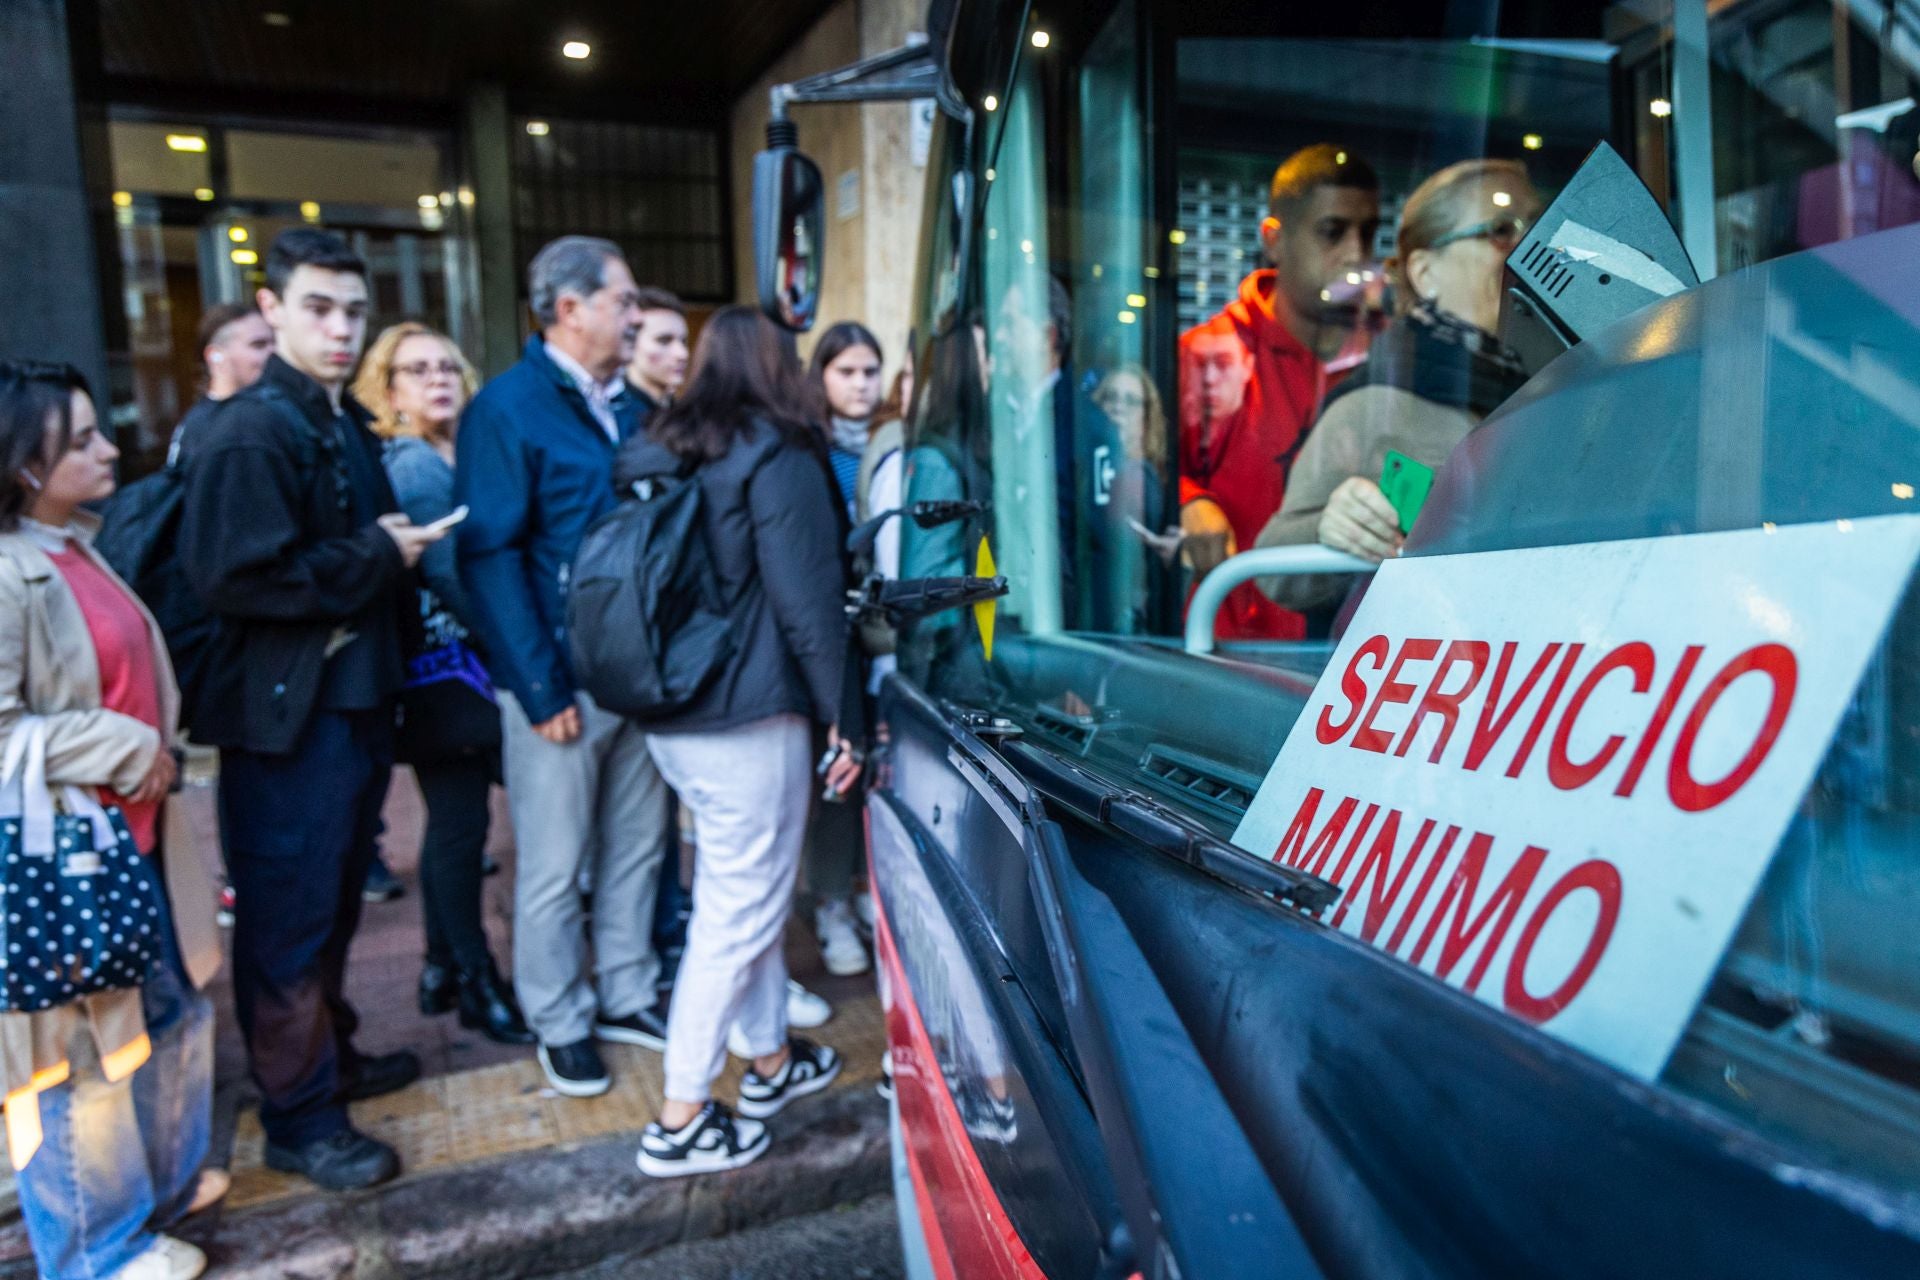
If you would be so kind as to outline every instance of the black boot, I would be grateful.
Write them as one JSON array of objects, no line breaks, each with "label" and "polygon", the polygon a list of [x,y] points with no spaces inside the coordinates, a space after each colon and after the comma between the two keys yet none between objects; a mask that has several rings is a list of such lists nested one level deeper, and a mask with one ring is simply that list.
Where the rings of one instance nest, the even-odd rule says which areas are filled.
[{"label": "black boot", "polygon": [[490,963],[479,970],[462,970],[458,976],[459,1023],[464,1027],[482,1032],[488,1038],[501,1044],[532,1044],[536,1038],[527,1027],[512,990]]},{"label": "black boot", "polygon": [[454,1010],[457,1000],[457,988],[455,975],[450,967],[430,959],[424,963],[418,987],[418,1004],[421,1014],[430,1016],[442,1014]]}]

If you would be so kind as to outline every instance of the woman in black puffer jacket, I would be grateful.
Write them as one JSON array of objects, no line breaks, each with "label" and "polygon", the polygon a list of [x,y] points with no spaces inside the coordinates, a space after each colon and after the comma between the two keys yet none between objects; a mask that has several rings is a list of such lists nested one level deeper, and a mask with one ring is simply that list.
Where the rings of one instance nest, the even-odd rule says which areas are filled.
[{"label": "woman in black puffer jacket", "polygon": [[[622,492],[644,477],[693,473],[701,486],[707,546],[729,611],[735,648],[724,670],[689,708],[644,727],[659,771],[696,818],[694,912],[669,1014],[663,1113],[644,1133],[638,1165],[653,1176],[675,1176],[738,1167],[762,1155],[770,1141],[763,1121],[797,1097],[826,1088],[841,1068],[835,1052],[788,1035],[783,941],[811,796],[810,728],[824,723],[837,749],[847,688],[846,569],[828,472],[816,429],[803,417],[809,397],[788,339],[755,310],[732,306],[716,313],[702,332],[685,392],[621,452],[615,480]],[[728,1028],[737,1022],[754,1059],[741,1085],[738,1116],[711,1099],[711,1086],[723,1066]],[[840,749],[826,780],[836,792],[851,789],[860,769],[852,751]]]}]

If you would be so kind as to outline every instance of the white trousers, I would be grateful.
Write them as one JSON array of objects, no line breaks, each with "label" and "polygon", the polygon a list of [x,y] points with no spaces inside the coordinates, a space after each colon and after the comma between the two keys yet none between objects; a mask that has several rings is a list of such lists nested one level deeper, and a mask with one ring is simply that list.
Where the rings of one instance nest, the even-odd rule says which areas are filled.
[{"label": "white trousers", "polygon": [[786,969],[782,945],[807,825],[812,780],[809,722],[790,713],[711,733],[651,734],[646,741],[661,774],[694,818],[696,861],[688,941],[672,994],[665,1059],[665,1097],[682,1103],[704,1103],[724,1065],[728,1028],[737,1021],[755,1056],[773,1053],[786,1044]]}]

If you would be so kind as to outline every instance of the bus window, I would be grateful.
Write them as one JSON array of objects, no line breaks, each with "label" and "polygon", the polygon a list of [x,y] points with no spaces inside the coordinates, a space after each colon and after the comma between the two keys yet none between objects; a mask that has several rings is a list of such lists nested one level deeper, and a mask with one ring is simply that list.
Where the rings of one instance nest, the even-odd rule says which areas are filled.
[{"label": "bus window", "polygon": [[[902,637],[901,670],[934,695],[1008,715],[1040,743],[1230,834],[1326,662],[1339,596],[1294,608],[1252,582],[1229,597],[1218,660],[1179,652],[1186,600],[1223,558],[1274,538],[1326,540],[1333,488],[1378,489],[1387,447],[1444,473],[1457,440],[1513,436],[1493,414],[1525,378],[1465,276],[1433,273],[1495,262],[1599,142],[1618,150],[1667,210],[1702,279],[1920,219],[1920,19],[1909,4],[1679,0],[1410,6],[1351,15],[1224,0],[1120,0],[1033,20],[977,104],[973,123],[936,126],[919,316],[924,376],[910,453],[909,498],[977,498],[989,506],[974,520],[904,534],[907,575],[975,572],[989,555],[1013,588],[995,610],[923,619]],[[1920,954],[1905,923],[1920,903],[1912,849],[1920,807],[1915,605],[1908,601],[1663,1082],[1848,1171],[1909,1186],[1920,1142]],[[1557,439],[1498,443],[1540,451],[1492,522],[1467,522],[1454,552],[1901,512],[1920,480],[1897,468],[1920,424],[1911,303],[1838,270],[1812,305],[1737,328],[1751,349],[1720,339],[1684,399],[1563,403],[1592,446],[1675,461],[1653,480],[1590,467],[1572,490],[1538,484],[1572,456]],[[1317,506],[1287,508],[1295,481],[1317,470]],[[969,200],[950,197],[958,173],[974,179]],[[1784,378],[1832,382],[1788,393]]]}]

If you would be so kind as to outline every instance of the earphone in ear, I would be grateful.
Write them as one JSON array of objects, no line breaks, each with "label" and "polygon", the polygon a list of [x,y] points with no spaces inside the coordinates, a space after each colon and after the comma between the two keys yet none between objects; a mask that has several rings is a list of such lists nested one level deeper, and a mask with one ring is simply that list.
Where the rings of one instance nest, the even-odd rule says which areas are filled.
[{"label": "earphone in ear", "polygon": [[218,364],[223,363],[226,358],[223,352],[216,351],[209,354],[208,358],[210,363]]}]

